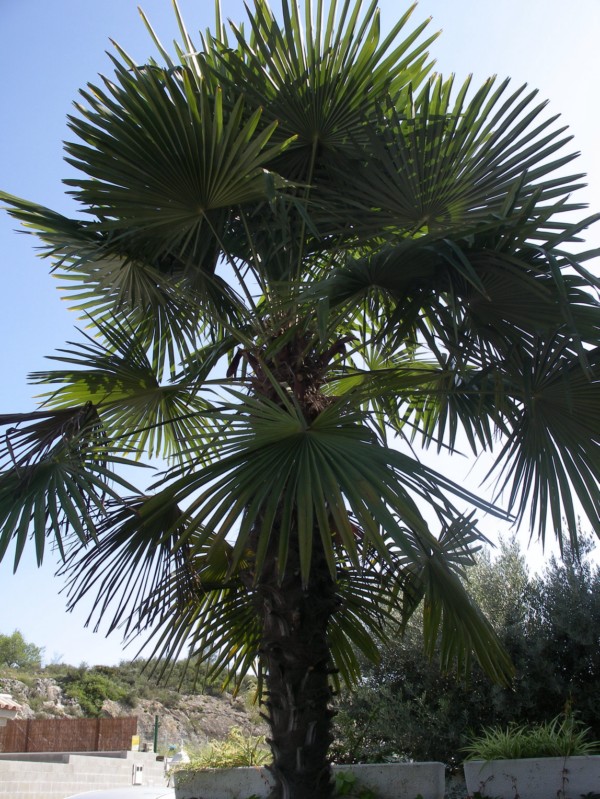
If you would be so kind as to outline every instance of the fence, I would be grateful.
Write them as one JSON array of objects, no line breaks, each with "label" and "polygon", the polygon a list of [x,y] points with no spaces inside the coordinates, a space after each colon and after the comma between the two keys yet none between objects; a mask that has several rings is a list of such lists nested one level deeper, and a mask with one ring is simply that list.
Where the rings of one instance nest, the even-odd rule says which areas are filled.
[{"label": "fence", "polygon": [[8,753],[23,752],[79,752],[102,751],[122,751],[131,749],[132,738],[137,732],[137,717],[120,717],[122,718],[45,719],[11,720],[4,727],[0,727],[0,752]]}]

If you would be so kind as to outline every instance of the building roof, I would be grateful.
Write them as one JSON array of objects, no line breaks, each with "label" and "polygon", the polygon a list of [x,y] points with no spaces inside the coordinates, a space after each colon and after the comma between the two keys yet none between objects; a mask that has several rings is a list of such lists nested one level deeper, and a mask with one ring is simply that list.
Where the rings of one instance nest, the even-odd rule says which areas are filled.
[{"label": "building roof", "polygon": [[9,694],[0,694],[0,710],[11,711],[17,711],[21,710],[21,705],[14,701]]}]

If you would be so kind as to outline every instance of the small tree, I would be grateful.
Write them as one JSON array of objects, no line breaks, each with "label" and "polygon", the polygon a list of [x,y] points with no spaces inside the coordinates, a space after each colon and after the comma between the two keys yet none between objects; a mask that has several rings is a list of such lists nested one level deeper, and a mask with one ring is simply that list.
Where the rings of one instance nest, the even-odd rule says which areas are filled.
[{"label": "small tree", "polygon": [[526,607],[527,591],[530,584],[530,579],[526,561],[517,538],[514,536],[508,539],[501,537],[496,552],[487,546],[478,554],[476,563],[467,571],[467,584],[471,594],[497,631],[506,631],[511,624],[523,622]]},{"label": "small tree", "polygon": [[41,668],[41,661],[44,649],[39,647],[31,643],[26,642],[20,631],[15,631],[10,635],[0,635],[0,667],[28,670],[36,670]]},{"label": "small tree", "polygon": [[[88,327],[87,338],[55,356],[60,368],[34,374],[33,382],[51,386],[40,411],[6,416],[0,491],[0,556],[14,541],[17,562],[30,535],[40,560],[49,533],[57,539],[75,600],[93,592],[100,616],[113,606],[112,630],[125,620],[129,634],[154,625],[160,653],[174,659],[187,645],[214,664],[242,674],[258,662],[279,795],[325,799],[332,790],[327,754],[331,736],[331,679],[357,680],[356,646],[372,658],[393,609],[405,620],[423,599],[426,646],[432,652],[440,633],[445,666],[473,650],[489,675],[506,682],[512,670],[490,626],[464,589],[460,575],[479,542],[475,510],[529,519],[542,535],[550,522],[562,541],[562,514],[576,537],[574,492],[600,533],[600,414],[598,320],[595,281],[569,247],[591,220],[564,221],[580,177],[560,171],[572,156],[553,156],[568,140],[529,93],[489,81],[476,92],[431,73],[425,23],[406,33],[411,9],[382,38],[376,4],[306,2],[303,16],[297,3],[283,0],[279,20],[263,0],[256,0],[247,31],[222,25],[218,3],[216,28],[196,45],[183,25],[175,59],[155,40],[161,60],[137,64],[118,48],[112,77],[83,91],[66,157],[79,173],[67,182],[84,215],[72,220],[24,200],[6,196],[11,213],[39,235]],[[502,511],[419,461],[409,445],[412,437],[456,453],[461,430],[472,452],[493,448],[510,507]],[[169,460],[151,487],[137,488],[118,471],[123,464],[159,455]]]},{"label": "small tree", "polygon": [[584,724],[592,729],[595,738],[600,738],[600,569],[589,561],[590,539],[582,535],[577,553],[569,546],[560,560],[553,556],[543,574],[530,588],[524,634],[528,645],[520,651],[515,650],[515,661],[517,665],[522,657],[527,682],[519,690],[528,697],[528,703],[539,719],[548,720],[562,710],[574,713]]}]

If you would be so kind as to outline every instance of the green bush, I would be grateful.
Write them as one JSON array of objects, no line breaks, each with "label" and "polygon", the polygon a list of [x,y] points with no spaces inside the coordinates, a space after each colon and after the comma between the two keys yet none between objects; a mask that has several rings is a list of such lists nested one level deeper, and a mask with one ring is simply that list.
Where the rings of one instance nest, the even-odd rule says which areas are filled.
[{"label": "green bush", "polygon": [[131,696],[129,692],[105,674],[94,671],[83,671],[79,669],[66,678],[64,690],[67,696],[75,700],[81,707],[85,715],[95,717],[100,716],[104,700],[123,701],[128,700],[129,705],[131,701]]}]

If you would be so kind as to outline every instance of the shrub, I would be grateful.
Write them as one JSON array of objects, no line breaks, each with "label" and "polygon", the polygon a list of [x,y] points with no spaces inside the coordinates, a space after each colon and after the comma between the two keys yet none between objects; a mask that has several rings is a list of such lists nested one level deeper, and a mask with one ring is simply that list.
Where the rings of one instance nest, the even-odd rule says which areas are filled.
[{"label": "shrub", "polygon": [[101,712],[104,701],[108,699],[116,701],[128,700],[129,705],[131,701],[131,696],[129,692],[109,677],[104,674],[93,671],[78,673],[82,671],[78,670],[66,678],[65,694],[76,701],[86,716],[99,716]]}]

